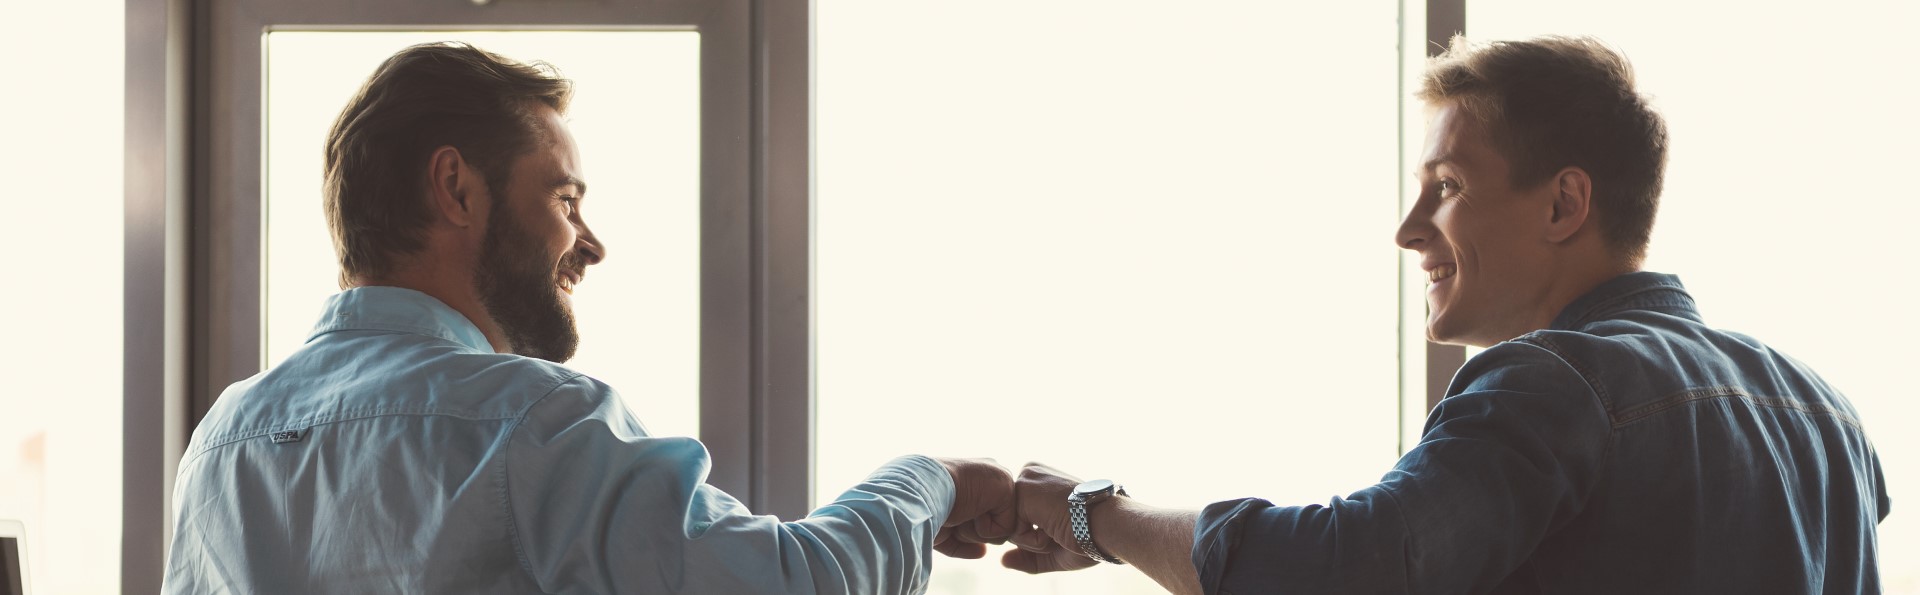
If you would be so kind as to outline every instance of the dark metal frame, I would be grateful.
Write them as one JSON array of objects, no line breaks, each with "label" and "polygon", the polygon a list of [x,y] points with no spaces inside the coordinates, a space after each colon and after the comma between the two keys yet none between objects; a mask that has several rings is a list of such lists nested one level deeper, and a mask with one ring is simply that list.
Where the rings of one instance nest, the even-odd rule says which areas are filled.
[{"label": "dark metal frame", "polygon": [[[1453,376],[1466,360],[1466,349],[1461,346],[1439,344],[1424,340],[1425,317],[1424,276],[1418,270],[1416,255],[1403,251],[1398,264],[1399,298],[1400,415],[1399,450],[1404,453],[1418,443],[1427,415],[1444,396]],[[1411,100],[1418,73],[1423,71],[1423,61],[1444,52],[1451,38],[1465,31],[1465,0],[1400,0],[1400,100],[1402,104],[1400,124],[1401,151],[1395,174],[1402,181],[1398,211],[1404,215],[1417,199],[1418,187],[1404,181],[1414,167],[1417,134],[1412,133],[1421,127],[1415,107],[1405,103]]]},{"label": "dark metal frame", "polygon": [[128,0],[126,7],[124,169],[123,414],[121,592],[158,593],[171,529],[170,496],[174,471],[186,443],[188,387],[188,249],[189,179],[186,172],[188,148],[189,6],[188,0]]}]

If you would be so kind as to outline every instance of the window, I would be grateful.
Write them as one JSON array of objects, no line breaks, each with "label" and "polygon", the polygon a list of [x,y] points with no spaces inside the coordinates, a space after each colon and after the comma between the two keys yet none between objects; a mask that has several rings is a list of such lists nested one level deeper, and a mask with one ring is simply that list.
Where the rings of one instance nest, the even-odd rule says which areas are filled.
[{"label": "window", "polygon": [[304,343],[326,297],[336,292],[337,264],[321,207],[322,149],[335,117],[380,62],[410,44],[457,39],[519,61],[548,60],[577,85],[568,115],[592,189],[582,214],[608,248],[608,259],[593,268],[573,299],[582,339],[577,356],[568,365],[616,387],[650,431],[660,436],[698,434],[699,257],[699,33],[663,31],[456,31],[346,32],[281,31],[267,38],[266,365],[277,363]]},{"label": "window", "polygon": [[[1920,17],[1920,3],[1851,1],[1822,4],[1819,10],[1770,10],[1636,0],[1571,5],[1505,0],[1474,0],[1466,30],[1474,39],[1513,39],[1549,33],[1595,35],[1621,48],[1633,62],[1641,88],[1668,120],[1671,146],[1662,203],[1647,267],[1679,275],[1697,299],[1708,324],[1752,335],[1808,364],[1849,397],[1860,413],[1887,473],[1888,491],[1896,499],[1920,489],[1912,472],[1920,458],[1920,441],[1900,425],[1920,413],[1911,399],[1910,349],[1889,348],[1920,332],[1910,301],[1920,286],[1894,263],[1912,250],[1909,224],[1920,217],[1915,191],[1903,180],[1912,169],[1920,122],[1913,114],[1920,71],[1912,67],[1905,34]],[[1920,593],[1920,567],[1898,561],[1920,559],[1920,519],[1896,512],[1879,526],[1883,588],[1889,593]]]},{"label": "window", "polygon": [[[893,455],[911,452],[948,456],[992,456],[1012,468],[1034,459],[1086,478],[1116,478],[1146,503],[1189,507],[1252,494],[1292,503],[1320,502],[1375,483],[1397,457],[1398,369],[1396,248],[1398,157],[1397,9],[1393,3],[1328,3],[1307,7],[1260,2],[1210,2],[1181,6],[1205,25],[1169,20],[1166,5],[1096,2],[931,5],[878,1],[828,0],[817,8],[817,214],[818,502],[827,501]],[[982,562],[938,560],[933,593],[1067,592],[1164,593],[1136,570],[1106,568],[1039,579],[1001,569],[992,555]]]}]

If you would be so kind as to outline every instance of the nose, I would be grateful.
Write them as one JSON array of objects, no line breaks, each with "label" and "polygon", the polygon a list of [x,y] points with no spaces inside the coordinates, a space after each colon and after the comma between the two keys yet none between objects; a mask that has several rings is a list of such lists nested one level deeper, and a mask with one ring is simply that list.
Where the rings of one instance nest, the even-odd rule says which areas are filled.
[{"label": "nose", "polygon": [[576,251],[585,265],[596,265],[605,259],[606,253],[606,247],[582,221],[579,225],[579,231],[576,241]]},{"label": "nose", "polygon": [[1395,235],[1395,242],[1398,247],[1409,250],[1419,251],[1432,236],[1434,231],[1431,221],[1431,215],[1425,207],[1425,201],[1420,201],[1404,218]]}]

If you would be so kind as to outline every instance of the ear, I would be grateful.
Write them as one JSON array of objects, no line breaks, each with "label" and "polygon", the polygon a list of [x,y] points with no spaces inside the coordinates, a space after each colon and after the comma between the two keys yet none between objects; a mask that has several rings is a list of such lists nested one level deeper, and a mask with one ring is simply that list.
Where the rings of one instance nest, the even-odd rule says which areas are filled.
[{"label": "ear", "polygon": [[1591,178],[1584,169],[1577,167],[1566,167],[1556,174],[1548,184],[1553,193],[1551,218],[1547,227],[1547,240],[1553,243],[1560,243],[1574,236],[1589,219],[1591,212]]},{"label": "ear", "polygon": [[451,146],[441,146],[431,154],[428,164],[428,199],[433,209],[443,219],[457,227],[470,228],[480,221],[478,211],[483,201],[485,183],[480,178],[478,172],[467,164],[458,149]]}]

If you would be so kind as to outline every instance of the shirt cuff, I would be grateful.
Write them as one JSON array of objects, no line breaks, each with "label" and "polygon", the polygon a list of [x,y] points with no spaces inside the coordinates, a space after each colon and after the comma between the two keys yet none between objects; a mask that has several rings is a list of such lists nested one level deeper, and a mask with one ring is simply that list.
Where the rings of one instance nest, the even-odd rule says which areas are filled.
[{"label": "shirt cuff", "polygon": [[892,460],[873,473],[874,477],[891,474],[905,477],[925,494],[927,503],[932,509],[933,527],[937,530],[944,525],[954,503],[956,488],[951,474],[942,463],[930,457],[921,455],[905,455]]},{"label": "shirt cuff", "polygon": [[1195,526],[1194,543],[1192,558],[1204,593],[1209,594],[1219,593],[1234,549],[1238,546],[1246,521],[1274,504],[1256,497],[1212,503],[1203,509]]}]

